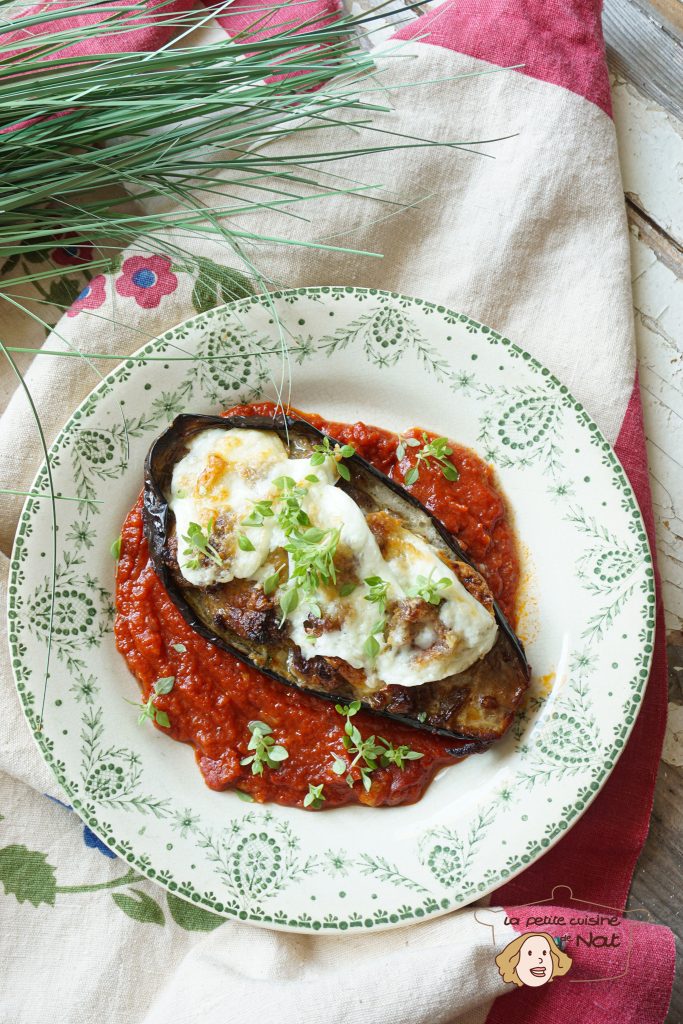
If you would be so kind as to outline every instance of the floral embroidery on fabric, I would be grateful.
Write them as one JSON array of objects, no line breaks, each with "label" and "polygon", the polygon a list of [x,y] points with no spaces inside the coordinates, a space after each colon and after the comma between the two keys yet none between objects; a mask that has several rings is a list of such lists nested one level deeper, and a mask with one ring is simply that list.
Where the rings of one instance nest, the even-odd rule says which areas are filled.
[{"label": "floral embroidery on fabric", "polygon": [[176,275],[171,272],[171,260],[167,257],[154,255],[152,256],[135,256],[127,258],[122,265],[122,274],[115,281],[117,294],[126,297],[133,297],[138,305],[146,309],[157,307],[163,297],[175,291],[178,283]]},{"label": "floral embroidery on fabric", "polygon": [[74,301],[71,307],[67,312],[67,316],[73,317],[84,310],[94,310],[100,307],[104,302],[106,297],[105,286],[106,278],[102,275],[98,275],[87,284],[78,295]]},{"label": "floral embroidery on fabric", "polygon": [[74,232],[55,237],[55,241],[61,243],[58,247],[51,251],[50,256],[51,260],[60,267],[76,266],[82,263],[90,262],[93,258],[93,246],[88,243],[74,243],[69,240],[74,237]]},{"label": "floral embroidery on fabric", "polygon": [[96,850],[104,856],[110,859],[116,859],[117,855],[98,838],[87,825],[83,825],[83,840],[86,847]]}]

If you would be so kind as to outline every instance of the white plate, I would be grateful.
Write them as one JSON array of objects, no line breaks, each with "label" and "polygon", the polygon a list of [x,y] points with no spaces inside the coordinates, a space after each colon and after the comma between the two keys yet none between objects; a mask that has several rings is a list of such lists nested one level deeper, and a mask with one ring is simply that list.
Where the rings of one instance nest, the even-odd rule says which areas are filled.
[{"label": "white plate", "polygon": [[[550,372],[513,343],[467,317],[423,301],[371,290],[326,287],[287,292],[272,297],[284,332],[278,335],[271,305],[259,296],[198,315],[139,351],[169,360],[127,360],[77,409],[50,450],[56,493],[101,501],[95,505],[59,501],[55,616],[42,727],[51,587],[51,509],[49,500],[27,499],[14,546],[8,615],[16,684],[38,746],[82,818],[124,859],[177,894],[230,917],[291,930],[375,928],[408,923],[450,910],[486,894],[539,857],[577,820],[608,777],[633,725],[648,674],[655,628],[653,571],[643,523],[625,474],[597,427]],[[393,809],[352,807],[321,813],[242,803],[234,793],[215,793],[204,785],[190,749],[136,723],[136,713],[123,698],[137,699],[137,688],[114,644],[111,628],[114,563],[109,548],[141,487],[142,463],[151,441],[179,411],[214,412],[243,400],[273,397],[281,375],[283,338],[291,354],[293,404],[341,420],[363,419],[398,431],[416,424],[470,446],[493,463],[513,508],[524,557],[523,611],[520,628],[535,673],[530,702],[508,735],[496,748],[443,771],[417,805]],[[34,492],[49,492],[45,466],[36,477]],[[172,359],[184,353],[225,358],[191,362]]]}]

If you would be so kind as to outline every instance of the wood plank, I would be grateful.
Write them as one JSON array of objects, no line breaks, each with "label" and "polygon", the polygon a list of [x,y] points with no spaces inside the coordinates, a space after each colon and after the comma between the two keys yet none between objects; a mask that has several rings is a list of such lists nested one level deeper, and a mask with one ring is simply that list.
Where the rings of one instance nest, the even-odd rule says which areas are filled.
[{"label": "wood plank", "polygon": [[[646,235],[641,230],[642,218],[631,224],[631,243],[636,341],[657,539],[657,552],[667,626],[670,631],[683,629],[683,470],[681,466],[683,447],[683,283],[672,267],[682,257],[649,222]],[[666,253],[666,260],[662,259],[657,250]]]},{"label": "wood plank", "polygon": [[683,120],[683,43],[675,26],[662,18],[660,13],[649,4],[640,5],[633,0],[605,0],[603,11],[603,28],[608,56],[612,67],[637,85],[638,89]]},{"label": "wood plank", "polygon": [[614,119],[624,191],[632,203],[662,231],[679,245],[683,244],[683,207],[680,184],[683,165],[683,127],[674,116],[642,95],[632,83],[613,73],[611,78]]},{"label": "wood plank", "polygon": [[655,19],[661,18],[666,26],[667,22],[669,28],[676,32],[683,33],[683,3],[679,0],[651,0],[651,6],[656,10]]}]

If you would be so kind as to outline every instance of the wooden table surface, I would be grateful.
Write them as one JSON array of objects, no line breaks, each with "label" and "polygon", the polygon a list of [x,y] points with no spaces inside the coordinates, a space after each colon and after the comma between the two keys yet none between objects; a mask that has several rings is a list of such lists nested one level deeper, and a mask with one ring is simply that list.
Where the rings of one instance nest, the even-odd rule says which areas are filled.
[{"label": "wooden table surface", "polygon": [[[656,922],[668,925],[676,934],[679,963],[683,949],[683,612],[683,204],[681,196],[681,172],[683,168],[683,4],[678,0],[656,0],[650,5],[629,0],[606,0],[603,21],[612,72],[612,94],[624,189],[631,234],[633,296],[638,359],[657,535],[657,552],[666,622],[669,663],[669,717],[665,744],[657,782],[650,833],[636,869],[628,907],[644,907]],[[677,972],[667,1024],[683,1024],[683,972]]]},{"label": "wooden table surface", "polygon": [[[683,628],[683,202],[681,198],[681,171],[683,167],[683,124],[680,97],[662,94],[648,86],[645,50],[644,73],[635,76],[639,85],[623,76],[628,66],[610,52],[615,121],[631,236],[635,327],[657,536],[657,553],[666,621],[669,662],[669,717],[666,740],[658,777],[650,833],[635,873],[628,907],[644,907],[656,922],[666,924],[676,933],[679,961],[683,953]],[[677,0],[657,0],[661,11],[678,19],[679,25],[666,24],[667,40],[677,47],[678,87],[683,89],[683,13]],[[667,1024],[683,1024],[683,973],[678,971]],[[612,5],[608,3],[605,10],[608,48],[611,40],[606,20]]]}]

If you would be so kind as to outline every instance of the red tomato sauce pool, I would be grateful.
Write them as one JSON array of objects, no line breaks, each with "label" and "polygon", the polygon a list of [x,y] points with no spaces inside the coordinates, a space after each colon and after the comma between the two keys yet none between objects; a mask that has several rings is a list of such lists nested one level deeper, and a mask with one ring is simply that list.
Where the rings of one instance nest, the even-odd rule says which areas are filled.
[{"label": "red tomato sauce pool", "polygon": [[[458,742],[360,711],[353,720],[363,736],[380,735],[397,746],[404,743],[425,756],[406,762],[402,771],[394,765],[373,771],[371,789],[366,793],[356,767],[353,788],[331,770],[334,754],[349,760],[343,745],[345,720],[330,702],[280,684],[202,639],[186,624],[151,567],[142,524],[141,498],[124,521],[116,583],[116,643],[147,700],[157,678],[175,676],[172,692],[155,698],[155,706],[167,714],[171,727],[161,729],[174,739],[192,745],[203,777],[211,789],[237,788],[257,801],[302,806],[310,785],[324,784],[325,809],[359,801],[372,806],[406,804],[420,799],[439,768],[461,760],[452,752]],[[460,479],[450,483],[433,464],[423,465],[411,491],[446,526],[473,560],[513,625],[519,574],[516,542],[505,501],[497,488],[492,469],[470,450],[450,441]],[[397,435],[377,427],[333,422],[314,414],[300,414],[343,443],[353,444],[358,454],[401,484],[415,460],[415,449],[407,448],[403,462],[396,463]],[[255,775],[239,762],[248,755],[248,723],[255,719],[269,724],[275,742],[286,747],[290,757],[277,769],[264,768],[263,776]],[[256,403],[230,409],[225,415],[271,415],[276,407],[271,403]],[[405,435],[422,438],[422,431],[416,428]]]}]

